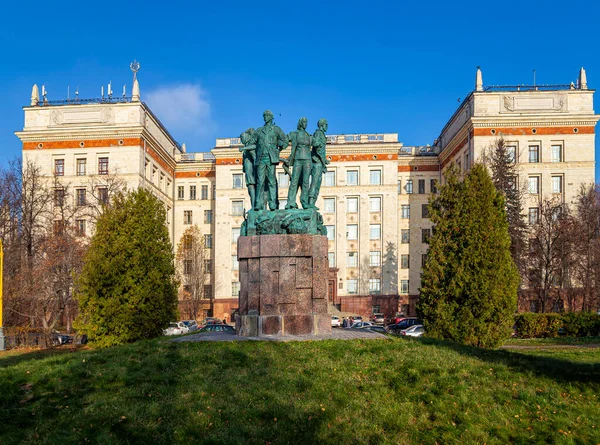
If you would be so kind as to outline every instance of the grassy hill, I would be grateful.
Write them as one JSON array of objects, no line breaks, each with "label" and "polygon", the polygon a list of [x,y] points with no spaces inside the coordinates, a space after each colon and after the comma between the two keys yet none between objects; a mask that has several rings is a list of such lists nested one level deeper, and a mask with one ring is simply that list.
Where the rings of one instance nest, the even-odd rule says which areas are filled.
[{"label": "grassy hill", "polygon": [[600,444],[600,350],[588,348],[540,351],[488,351],[425,339],[417,340],[393,338],[388,340],[336,341],[278,343],[271,342],[173,343],[161,339],[103,350],[56,351],[0,354],[0,443],[82,444],[144,443],[149,444],[203,443],[295,443],[488,443],[563,443]]}]

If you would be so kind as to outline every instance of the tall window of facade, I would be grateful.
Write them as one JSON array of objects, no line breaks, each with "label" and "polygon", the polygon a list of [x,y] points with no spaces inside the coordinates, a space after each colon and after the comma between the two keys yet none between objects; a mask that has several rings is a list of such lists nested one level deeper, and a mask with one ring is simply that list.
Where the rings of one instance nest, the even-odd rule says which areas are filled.
[{"label": "tall window of facade", "polygon": [[335,267],[335,252],[328,252],[328,261],[329,267]]},{"label": "tall window of facade", "polygon": [[81,237],[86,235],[86,220],[82,219],[78,219],[77,221],[76,219],[76,235]]},{"label": "tall window of facade", "polygon": [[410,229],[401,229],[401,243],[404,244],[409,244],[410,242]]},{"label": "tall window of facade", "polygon": [[401,269],[408,269],[409,267],[409,255],[407,254],[402,254],[400,259]]},{"label": "tall window of facade", "polygon": [[552,162],[562,162],[563,158],[562,153],[562,145],[552,145],[551,148],[551,158]]},{"label": "tall window of facade", "polygon": [[429,211],[428,204],[422,204],[422,218],[429,218]]},{"label": "tall window of facade", "polygon": [[402,204],[404,205],[401,205],[401,218],[405,219],[409,219],[410,217],[410,206],[406,204]]},{"label": "tall window of facade", "polygon": [[213,235],[211,234],[205,234],[204,237],[205,248],[210,249],[213,247]]},{"label": "tall window of facade", "polygon": [[370,239],[372,240],[376,240],[381,239],[381,225],[379,224],[371,224],[370,227]]},{"label": "tall window of facade", "polygon": [[369,202],[370,212],[381,212],[381,197],[377,196],[379,197],[369,197]]},{"label": "tall window of facade", "polygon": [[64,176],[64,159],[55,159],[54,162],[54,175],[57,176]]},{"label": "tall window of facade", "polygon": [[64,188],[55,188],[54,191],[54,205],[58,207],[60,207],[64,206],[65,191]]},{"label": "tall window of facade", "polygon": [[421,194],[425,194],[425,180],[423,179],[419,179],[418,182],[418,193]]},{"label": "tall window of facade", "polygon": [[204,200],[208,200],[208,185],[202,185],[201,188],[201,199]]},{"label": "tall window of facade", "polygon": [[539,217],[539,208],[535,207],[533,208],[529,208],[528,211],[528,221],[530,225],[534,225],[537,224]]},{"label": "tall window of facade", "polygon": [[413,181],[410,179],[406,181],[406,187],[405,185],[406,193],[408,194],[412,194],[413,192]]},{"label": "tall window of facade", "polygon": [[324,174],[323,181],[323,186],[335,186],[335,171],[329,171]]},{"label": "tall window of facade", "polygon": [[178,200],[183,200],[184,198],[184,186],[178,186]]},{"label": "tall window of facade", "polygon": [[358,280],[356,279],[347,279],[346,282],[347,293],[350,294],[357,294],[358,282]]},{"label": "tall window of facade", "polygon": [[539,194],[539,187],[540,177],[538,176],[530,176],[528,179],[528,185],[529,193],[532,194]]},{"label": "tall window of facade", "polygon": [[381,266],[381,251],[370,251],[369,256],[369,263],[371,267],[377,267]]},{"label": "tall window of facade", "polygon": [[335,213],[335,198],[324,198],[323,201],[324,205],[323,206],[323,213],[331,214]]},{"label": "tall window of facade", "polygon": [[330,241],[334,241],[335,239],[335,225],[327,225],[326,227],[325,225],[327,232],[327,239]]},{"label": "tall window of facade", "polygon": [[348,252],[347,255],[347,259],[346,266],[349,267],[357,267],[358,265],[358,253],[356,252]]},{"label": "tall window of facade", "polygon": [[435,179],[431,179],[430,182],[430,190],[432,194],[437,193],[437,180]]},{"label": "tall window of facade", "polygon": [[515,163],[517,158],[516,153],[516,146],[512,145],[507,145],[506,148],[507,156],[510,162],[514,164]]},{"label": "tall window of facade", "polygon": [[204,210],[204,223],[207,224],[212,224],[213,220],[213,211],[211,210]]},{"label": "tall window of facade", "polygon": [[85,206],[86,204],[86,189],[84,188],[78,188],[80,189],[76,189],[76,205],[79,206]]},{"label": "tall window of facade", "polygon": [[381,185],[382,181],[382,174],[381,170],[377,169],[378,170],[371,170],[370,173],[370,185]]},{"label": "tall window of facade", "polygon": [[235,216],[243,216],[244,212],[244,201],[239,200],[241,201],[232,201],[232,215]]},{"label": "tall window of facade", "polygon": [[552,193],[555,194],[561,194],[563,190],[563,180],[562,176],[558,175],[554,176],[553,175],[551,179],[552,183]]},{"label": "tall window of facade", "polygon": [[422,243],[428,243],[431,235],[431,229],[422,229]]},{"label": "tall window of facade", "polygon": [[530,145],[529,148],[529,162],[532,163],[538,163],[540,162],[539,155],[539,145]]},{"label": "tall window of facade", "polygon": [[280,188],[288,188],[289,186],[290,181],[288,180],[290,179],[288,175],[284,172],[278,172],[278,184]]},{"label": "tall window of facade", "polygon": [[232,243],[237,243],[238,240],[240,236],[240,228],[238,227],[234,228],[232,228]]},{"label": "tall window of facade", "polygon": [[184,223],[185,225],[189,225],[192,224],[192,211],[190,210],[185,210],[184,213]]},{"label": "tall window of facade", "polygon": [[347,198],[347,213],[357,213],[358,211],[358,197],[351,197]]},{"label": "tall window of facade", "polygon": [[97,189],[98,193],[98,199],[99,203],[103,205],[107,205],[109,202],[108,188],[106,187],[100,187]]},{"label": "tall window of facade", "polygon": [[351,186],[355,186],[359,184],[359,181],[358,170],[348,170],[346,174],[346,181],[347,185]]},{"label": "tall window of facade", "polygon": [[194,185],[190,186],[190,200],[196,200],[196,187],[197,186]]},{"label": "tall window of facade", "polygon": [[235,189],[242,189],[243,187],[243,175],[241,174],[234,174],[232,175],[233,179],[233,184],[232,188]]},{"label": "tall window of facade", "polygon": [[401,280],[400,285],[400,293],[403,294],[408,294],[409,292],[409,280]]},{"label": "tall window of facade", "polygon": [[380,294],[381,290],[381,279],[379,278],[373,278],[369,279],[369,293],[372,294]]},{"label": "tall window of facade", "polygon": [[76,161],[77,173],[76,171],[77,176],[85,176],[86,174],[86,159],[84,158],[78,158]]},{"label": "tall window of facade", "polygon": [[108,174],[109,170],[109,158],[107,157],[101,157],[99,158],[98,159],[98,174],[103,175],[104,175]]}]

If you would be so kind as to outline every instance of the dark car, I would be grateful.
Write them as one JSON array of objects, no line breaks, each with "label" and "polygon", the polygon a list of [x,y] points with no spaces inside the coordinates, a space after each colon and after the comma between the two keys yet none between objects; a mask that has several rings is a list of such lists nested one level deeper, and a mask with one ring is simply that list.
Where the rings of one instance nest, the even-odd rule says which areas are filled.
[{"label": "dark car", "polygon": [[422,325],[423,321],[415,317],[406,318],[395,324],[387,326],[390,332],[399,334],[401,330],[403,330],[415,325]]},{"label": "dark car", "polygon": [[198,331],[201,332],[235,332],[235,331],[234,327],[228,325],[220,324],[210,324],[203,327]]},{"label": "dark car", "polygon": [[387,334],[388,333],[387,329],[383,326],[379,325],[373,325],[365,328],[363,329],[367,330],[383,334]]}]

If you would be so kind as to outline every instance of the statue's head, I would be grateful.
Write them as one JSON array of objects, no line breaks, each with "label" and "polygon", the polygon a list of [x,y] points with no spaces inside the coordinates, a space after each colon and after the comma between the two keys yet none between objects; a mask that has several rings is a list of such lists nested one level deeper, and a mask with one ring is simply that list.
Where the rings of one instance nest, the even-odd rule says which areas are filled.
[{"label": "statue's head", "polygon": [[272,121],[274,117],[273,113],[269,110],[265,110],[263,114],[264,122],[267,123],[271,122]]},{"label": "statue's head", "polygon": [[242,144],[247,145],[251,136],[253,135],[255,131],[254,128],[249,128],[243,132],[240,136],[240,141],[241,139]]},{"label": "statue's head", "polygon": [[307,127],[308,121],[306,117],[301,117],[298,122],[297,127],[298,130],[305,130]]},{"label": "statue's head", "polygon": [[318,120],[318,128],[325,132],[327,131],[328,127],[328,123],[326,119],[324,118],[322,118]]}]

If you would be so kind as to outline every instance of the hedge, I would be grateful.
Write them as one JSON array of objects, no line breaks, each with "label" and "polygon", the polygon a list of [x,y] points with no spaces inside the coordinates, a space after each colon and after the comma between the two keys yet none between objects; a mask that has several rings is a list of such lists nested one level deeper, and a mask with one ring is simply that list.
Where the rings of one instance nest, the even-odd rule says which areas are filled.
[{"label": "hedge", "polygon": [[600,315],[592,312],[572,312],[563,314],[555,313],[522,313],[515,316],[515,331],[517,336],[523,338],[557,337],[559,334],[562,335],[578,337],[595,336],[600,336]]}]

